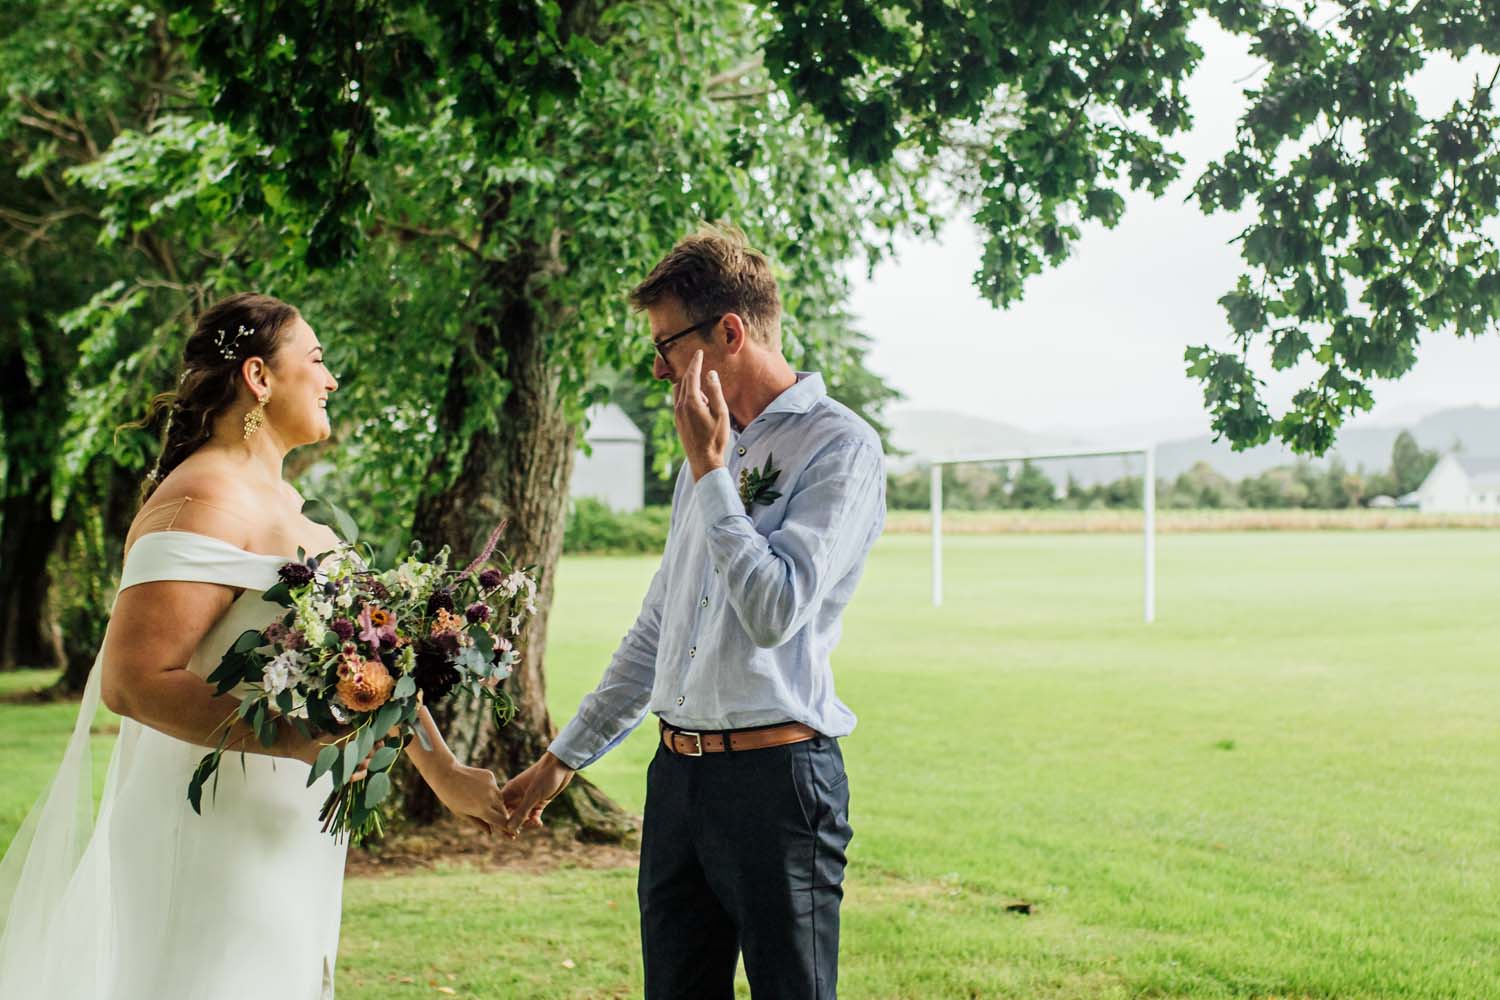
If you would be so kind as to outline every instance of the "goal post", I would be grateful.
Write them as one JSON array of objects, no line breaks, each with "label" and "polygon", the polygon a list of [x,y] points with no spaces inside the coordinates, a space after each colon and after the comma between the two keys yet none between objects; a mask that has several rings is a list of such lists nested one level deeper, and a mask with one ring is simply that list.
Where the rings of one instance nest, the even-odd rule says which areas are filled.
[{"label": "goal post", "polygon": [[942,524],[943,502],[943,468],[954,465],[1029,462],[1049,460],[1141,455],[1144,459],[1142,495],[1144,548],[1143,557],[1143,618],[1146,623],[1154,622],[1155,616],[1155,509],[1156,492],[1154,447],[1147,445],[1120,448],[1093,448],[1039,452],[1016,452],[935,457],[929,458],[932,556],[932,601],[934,608],[942,605],[943,597]]}]

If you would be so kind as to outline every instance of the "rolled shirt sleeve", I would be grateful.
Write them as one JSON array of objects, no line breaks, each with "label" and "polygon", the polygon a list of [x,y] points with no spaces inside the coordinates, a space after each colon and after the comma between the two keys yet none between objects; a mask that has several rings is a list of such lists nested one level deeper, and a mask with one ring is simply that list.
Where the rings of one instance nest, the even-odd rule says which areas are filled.
[{"label": "rolled shirt sleeve", "polygon": [[619,645],[598,686],[581,701],[577,712],[549,746],[549,751],[571,769],[580,770],[590,765],[616,746],[645,719],[654,681],[667,574],[665,556],[649,587],[638,617]]}]

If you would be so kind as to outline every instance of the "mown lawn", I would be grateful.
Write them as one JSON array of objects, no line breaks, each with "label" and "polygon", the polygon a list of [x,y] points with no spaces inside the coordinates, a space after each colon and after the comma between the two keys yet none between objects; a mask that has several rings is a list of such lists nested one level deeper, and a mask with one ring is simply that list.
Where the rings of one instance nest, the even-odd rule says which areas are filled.
[{"label": "mown lawn", "polygon": [[[876,551],[835,662],[841,693],[862,719],[845,748],[853,789],[854,840],[845,913],[841,992],[846,997],[1381,997],[1472,998],[1500,996],[1500,865],[1494,791],[1500,778],[1499,531],[1194,534],[1161,538],[1159,622],[1139,623],[1139,538],[1126,535],[1013,535],[949,540],[946,607],[928,606],[927,547],[921,536],[887,536]],[[357,1000],[441,995],[556,998],[639,995],[633,870],[571,870],[523,875],[454,870],[348,882],[339,995]],[[554,715],[566,718],[633,617],[654,560],[580,557],[563,562],[549,648]],[[0,706],[0,838],[8,838],[66,738],[71,708]],[[592,771],[594,780],[638,810],[652,734],[640,732]],[[1029,917],[1006,909],[1019,899],[1034,904]]]}]

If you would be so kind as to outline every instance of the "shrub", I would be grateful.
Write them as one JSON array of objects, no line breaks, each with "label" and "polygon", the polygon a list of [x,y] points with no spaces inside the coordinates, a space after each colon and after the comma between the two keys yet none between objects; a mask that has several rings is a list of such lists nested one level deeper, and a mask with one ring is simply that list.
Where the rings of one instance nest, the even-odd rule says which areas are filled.
[{"label": "shrub", "polygon": [[647,507],[635,512],[615,512],[599,500],[592,498],[579,498],[572,502],[565,527],[563,551],[569,553],[659,554],[664,548],[670,520],[670,506]]}]

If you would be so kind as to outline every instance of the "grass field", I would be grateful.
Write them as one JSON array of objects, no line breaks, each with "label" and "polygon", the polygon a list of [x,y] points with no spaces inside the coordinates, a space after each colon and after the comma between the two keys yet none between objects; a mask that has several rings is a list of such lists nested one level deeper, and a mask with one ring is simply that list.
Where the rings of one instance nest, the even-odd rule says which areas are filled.
[{"label": "grass field", "polygon": [[[1343,509],[1157,509],[1156,528],[1162,534],[1191,532],[1330,531],[1500,529],[1500,513],[1426,513],[1408,509],[1355,508]],[[1143,512],[1139,509],[1068,510],[1064,509],[1010,509],[989,511],[945,510],[943,514],[944,535],[1020,533],[1140,533],[1143,529]],[[929,533],[931,529],[930,513],[924,510],[895,510],[888,512],[885,534]]]},{"label": "grass field", "polygon": [[[1160,539],[1159,623],[1139,624],[1139,539],[1123,535],[966,536],[947,545],[947,605],[928,607],[925,538],[883,538],[849,617],[835,665],[841,694],[862,719],[846,746],[855,828],[845,912],[841,993],[852,998],[1018,997],[1477,998],[1500,996],[1500,859],[1495,788],[1500,780],[1499,531],[1178,534]],[[451,870],[347,883],[339,996],[361,1000],[439,995],[434,986],[472,997],[622,997],[639,995],[633,870],[574,870],[527,875]],[[632,618],[654,560],[578,557],[562,564],[550,647],[553,712],[565,719]],[[69,706],[0,706],[0,838],[7,838],[51,767],[71,721]],[[593,770],[593,777],[631,808],[640,808],[650,735],[640,732]],[[1030,917],[1006,911],[1014,899],[1035,904]]]}]

